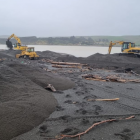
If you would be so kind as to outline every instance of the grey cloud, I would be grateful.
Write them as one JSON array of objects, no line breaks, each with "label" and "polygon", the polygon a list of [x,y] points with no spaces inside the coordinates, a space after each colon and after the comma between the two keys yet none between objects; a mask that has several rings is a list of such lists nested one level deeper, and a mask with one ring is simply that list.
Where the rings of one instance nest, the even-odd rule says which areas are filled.
[{"label": "grey cloud", "polygon": [[140,1],[138,0],[23,0],[0,0],[0,35],[9,35],[14,33],[20,36],[28,36],[32,35],[41,36],[67,36],[78,35],[82,36],[95,35],[140,35],[140,21],[139,17],[140,13],[140,7],[139,9]]}]

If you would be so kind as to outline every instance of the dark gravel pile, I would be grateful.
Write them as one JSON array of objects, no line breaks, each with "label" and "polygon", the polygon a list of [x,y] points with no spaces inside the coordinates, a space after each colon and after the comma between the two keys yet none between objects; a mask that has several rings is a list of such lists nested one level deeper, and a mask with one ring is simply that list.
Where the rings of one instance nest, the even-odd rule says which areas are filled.
[{"label": "dark gravel pile", "polygon": [[[5,61],[0,61],[0,125],[1,123],[0,132],[0,140],[9,140],[13,138],[30,130],[45,120],[49,115],[58,117],[60,116],[71,115],[72,117],[86,115],[101,115],[112,114],[117,113],[118,115],[128,113],[128,114],[139,113],[139,102],[140,98],[138,93],[139,89],[138,85],[131,83],[124,84],[120,83],[116,83],[91,81],[86,81],[83,79],[81,77],[82,72],[73,71],[72,73],[65,72],[61,73],[54,73],[46,71],[42,68],[46,68],[50,66],[50,64],[41,60],[34,60],[16,59],[14,54],[20,53],[20,51],[10,50],[5,51],[0,51],[0,59],[5,57]],[[137,58],[129,56],[120,56],[119,54],[107,55],[98,54],[92,55],[86,58],[79,58],[69,55],[56,53],[49,51],[43,52],[37,52],[43,59],[43,57],[57,61],[74,62],[89,64],[88,65],[93,68],[98,68],[118,70],[132,70],[140,74],[140,66],[139,62],[140,58]],[[67,133],[68,130],[74,133],[80,132],[86,129],[92,125],[95,120],[84,120],[81,122],[79,122],[83,124],[78,129],[76,125],[70,121],[65,120],[64,124],[60,118],[61,124],[54,127],[52,122],[47,133],[46,127],[41,127],[40,133],[37,129],[33,139],[30,138],[30,134],[22,140],[30,139],[30,140],[34,140],[37,135],[41,140],[48,137],[48,132],[50,137],[57,135],[60,130],[64,133]],[[100,129],[104,131],[99,131],[100,128],[96,130],[94,136],[92,136],[92,139],[102,139],[102,135],[106,139],[110,138],[111,139],[117,140],[118,134],[124,134],[128,133],[124,131],[129,125],[129,130],[133,131],[137,134],[138,127],[135,130],[135,125],[132,125],[133,122],[131,122],[132,127],[126,122],[127,124],[117,123],[115,128],[115,121],[108,130],[105,126]],[[97,98],[101,98],[120,98],[119,102],[114,103],[114,102],[107,103],[103,102],[87,102],[87,98]],[[46,89],[47,84],[51,84],[58,90],[54,94]],[[73,82],[66,78],[61,76],[65,76],[71,78],[74,82]],[[86,135],[84,139],[89,139],[89,135]],[[98,75],[99,69],[94,69]],[[133,136],[129,136],[128,139],[134,138]],[[101,75],[105,73],[105,71],[101,71]],[[56,109],[56,110],[52,115],[51,113]],[[63,123],[63,127],[59,128]],[[59,104],[57,103],[56,99],[58,100]],[[85,126],[82,130],[82,126]],[[75,86],[74,81],[76,84],[76,88]],[[41,132],[46,130],[44,133]],[[118,133],[116,137],[116,132]],[[118,127],[121,126],[121,129]],[[118,137],[121,138],[121,135]],[[20,138],[16,140],[20,140]]]},{"label": "dark gravel pile", "polygon": [[65,90],[73,87],[74,83],[68,79],[42,70],[37,67],[29,66],[25,64],[20,64],[20,58],[18,62],[18,60],[12,57],[15,53],[15,51],[11,51],[11,55],[11,57],[9,52],[7,51],[4,53],[0,52],[0,57],[5,59],[4,61],[0,61],[0,125],[1,123],[0,132],[0,140],[9,140],[14,137],[26,132],[38,125],[54,111],[57,104],[56,100],[50,91],[46,90],[45,88],[49,83],[53,85],[57,90]]}]

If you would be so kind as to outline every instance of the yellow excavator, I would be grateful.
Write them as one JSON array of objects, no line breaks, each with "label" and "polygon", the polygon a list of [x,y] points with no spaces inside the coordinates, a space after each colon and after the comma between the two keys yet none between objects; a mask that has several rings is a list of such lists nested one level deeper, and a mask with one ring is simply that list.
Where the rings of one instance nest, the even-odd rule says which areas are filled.
[{"label": "yellow excavator", "polygon": [[29,59],[27,58],[32,59],[38,59],[39,57],[36,53],[34,49],[34,47],[32,47],[22,46],[21,43],[20,38],[19,38],[14,34],[13,34],[7,39],[6,43],[7,45],[11,50],[13,48],[12,43],[10,41],[11,38],[14,38],[17,42],[18,43],[14,44],[14,49],[17,50],[21,50],[21,54],[16,54],[16,58],[21,58],[22,57],[26,59]]},{"label": "yellow excavator", "polygon": [[6,43],[9,42],[11,38],[13,38],[18,42],[14,44],[14,49],[17,50],[24,50],[28,47],[27,46],[23,46],[22,47],[21,42],[20,38],[19,38],[14,34],[13,34],[8,38]]},{"label": "yellow excavator", "polygon": [[112,47],[117,44],[118,44],[122,45],[121,50],[122,53],[131,54],[135,54],[136,56],[140,55],[140,48],[139,47],[135,47],[135,43],[130,42],[118,41],[113,42],[111,41],[109,45],[108,54],[112,53],[111,52]]}]

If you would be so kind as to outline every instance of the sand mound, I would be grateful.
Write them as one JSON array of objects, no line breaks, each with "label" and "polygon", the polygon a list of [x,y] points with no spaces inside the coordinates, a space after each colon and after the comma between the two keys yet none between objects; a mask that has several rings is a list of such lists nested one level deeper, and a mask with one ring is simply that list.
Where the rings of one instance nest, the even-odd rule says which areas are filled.
[{"label": "sand mound", "polygon": [[69,80],[65,78],[60,77],[59,75],[55,75],[51,73],[47,73],[47,72],[41,69],[37,69],[37,67],[32,67],[28,66],[24,67],[24,65],[18,64],[9,64],[8,66],[13,68],[17,71],[21,73],[21,74],[25,76],[31,80],[35,83],[39,85],[44,88],[48,85],[46,84],[51,84],[58,90],[65,90],[73,87],[74,85],[74,83]]},{"label": "sand mound", "polygon": [[57,102],[55,99],[52,95],[52,93],[48,91],[43,88],[42,87],[46,86],[48,82],[49,83],[53,84],[55,88],[61,90],[70,88],[75,85],[74,84],[74,83],[67,79],[50,74],[43,73],[43,71],[36,70],[35,68],[28,67],[25,65],[16,64],[12,63],[7,64],[7,66],[5,62],[5,64],[0,64],[0,102],[0,125],[1,123],[0,132],[0,140],[8,140],[12,138],[28,131],[39,124],[54,111],[56,104],[57,106]]},{"label": "sand mound", "polygon": [[55,59],[55,61],[69,62],[71,62],[78,61],[83,59],[84,58],[80,57],[79,58],[74,56],[68,55],[66,56],[62,56]]},{"label": "sand mound", "polygon": [[98,53],[94,54],[86,58],[78,57],[68,56],[60,57],[55,60],[59,61],[58,60],[60,61],[75,62],[86,64],[87,64],[92,67],[95,68],[101,68],[114,70],[119,69],[123,69],[121,70],[127,69],[131,69],[140,74],[140,65],[139,63],[140,59],[139,57],[135,57],[132,55],[126,55],[112,54],[108,55],[110,54],[101,54]]},{"label": "sand mound", "polygon": [[0,54],[0,58],[6,58],[11,59],[15,58],[16,53],[17,54],[20,54],[22,52],[19,50],[4,50],[6,51],[1,51]]},{"label": "sand mound", "polygon": [[112,69],[131,69],[138,73],[140,73],[140,65],[139,63],[140,59],[139,57],[135,57],[132,55],[127,55],[111,54],[112,55],[106,54],[107,55],[99,54],[96,54],[92,55],[86,58],[85,61],[85,62],[89,64],[95,68],[99,68]]},{"label": "sand mound", "polygon": [[112,62],[127,63],[135,63],[137,61],[138,63],[138,59],[134,57],[130,57],[127,55],[112,54],[101,54],[97,53],[95,54],[90,56],[85,59],[88,60],[101,61]]}]

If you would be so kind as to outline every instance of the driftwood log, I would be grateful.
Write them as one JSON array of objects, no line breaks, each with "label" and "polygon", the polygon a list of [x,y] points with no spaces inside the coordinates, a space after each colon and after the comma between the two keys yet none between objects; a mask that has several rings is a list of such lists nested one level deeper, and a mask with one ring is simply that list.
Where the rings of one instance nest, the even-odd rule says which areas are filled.
[{"label": "driftwood log", "polygon": [[88,99],[88,101],[115,101],[119,100],[119,98],[116,98],[112,99]]},{"label": "driftwood log", "polygon": [[81,70],[81,66],[66,66],[56,65],[52,65],[52,67],[59,68],[80,68]]},{"label": "driftwood log", "polygon": [[64,62],[53,62],[55,61],[51,62],[51,64],[64,65],[82,65],[86,66],[87,64],[76,63]]},{"label": "driftwood log", "polygon": [[125,83],[128,82],[133,82],[140,83],[140,79],[123,79],[123,78],[116,75],[103,76],[102,78],[102,76],[89,74],[90,75],[83,75],[82,77],[86,79],[87,80],[101,81],[106,82],[106,81],[117,82]]},{"label": "driftwood log", "polygon": [[90,127],[86,130],[80,133],[73,135],[65,135],[61,134],[59,138],[57,135],[57,138],[51,139],[49,140],[61,140],[65,138],[73,138],[78,137],[78,140],[80,140],[81,136],[87,133],[96,126],[97,126],[104,123],[118,121],[124,120],[128,120],[133,118],[136,116],[129,116],[131,117],[124,118],[114,119],[110,119],[95,123]]},{"label": "driftwood log", "polygon": [[53,91],[54,92],[57,90],[52,86],[54,85],[48,84],[46,88],[45,86],[45,89],[49,89]]}]

